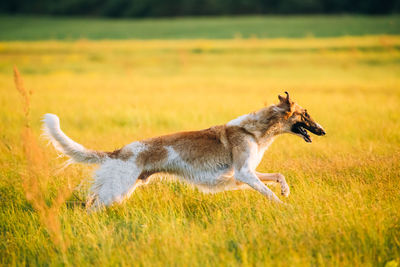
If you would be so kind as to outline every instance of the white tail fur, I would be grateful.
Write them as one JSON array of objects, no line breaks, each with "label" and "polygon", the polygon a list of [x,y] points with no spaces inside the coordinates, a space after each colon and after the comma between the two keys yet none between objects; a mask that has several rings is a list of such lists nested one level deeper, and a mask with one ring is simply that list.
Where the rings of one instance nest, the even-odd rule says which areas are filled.
[{"label": "white tail fur", "polygon": [[87,163],[101,163],[105,157],[105,153],[91,150],[87,149],[81,145],[75,142],[61,131],[59,118],[54,114],[45,114],[43,120],[44,124],[43,129],[44,134],[51,142],[57,150],[70,157],[70,161],[74,162]]}]

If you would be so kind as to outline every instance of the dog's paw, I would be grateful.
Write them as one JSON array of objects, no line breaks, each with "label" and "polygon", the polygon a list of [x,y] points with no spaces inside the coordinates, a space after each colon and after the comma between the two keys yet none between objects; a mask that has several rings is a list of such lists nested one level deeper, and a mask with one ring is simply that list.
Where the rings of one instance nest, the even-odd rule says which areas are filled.
[{"label": "dog's paw", "polygon": [[284,175],[283,175],[279,173],[278,172],[278,177],[277,182],[279,182],[281,187],[281,195],[287,197],[288,197],[290,193],[290,189],[287,183],[286,182]]},{"label": "dog's paw", "polygon": [[282,185],[281,191],[281,195],[284,195],[282,196],[288,197],[290,194],[290,189],[288,185],[287,184],[283,184],[285,185]]}]

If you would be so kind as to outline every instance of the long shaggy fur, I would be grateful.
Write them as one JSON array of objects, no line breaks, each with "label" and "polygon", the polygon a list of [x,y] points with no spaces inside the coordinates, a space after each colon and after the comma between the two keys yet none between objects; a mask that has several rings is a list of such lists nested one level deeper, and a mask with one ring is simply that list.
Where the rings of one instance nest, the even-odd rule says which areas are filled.
[{"label": "long shaggy fur", "polygon": [[81,145],[77,143],[71,139],[61,130],[60,126],[60,122],[58,116],[54,114],[45,114],[43,120],[44,124],[43,129],[44,134],[58,151],[70,157],[73,162],[80,163],[101,163],[104,158],[104,153],[94,151],[87,149]]}]

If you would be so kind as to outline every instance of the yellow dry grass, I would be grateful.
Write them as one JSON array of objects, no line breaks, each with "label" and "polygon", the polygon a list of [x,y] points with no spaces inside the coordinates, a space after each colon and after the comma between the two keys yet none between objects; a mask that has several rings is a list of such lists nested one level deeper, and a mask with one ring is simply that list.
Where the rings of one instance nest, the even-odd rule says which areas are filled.
[{"label": "yellow dry grass", "polygon": [[[93,264],[120,265],[272,265],[277,266],[300,265],[397,265],[400,255],[400,184],[399,179],[400,109],[400,36],[368,36],[316,39],[153,41],[6,42],[0,44],[0,176],[0,256],[1,262],[10,264],[57,265],[64,263],[76,266]],[[37,196],[49,206],[65,188],[73,189],[76,183],[89,177],[93,167],[74,165],[55,176],[56,167],[62,162],[51,147],[39,140],[38,151],[44,149],[45,155],[39,156],[36,149],[23,150],[25,140],[38,140],[42,115],[47,112],[59,114],[64,131],[75,140],[92,149],[111,150],[135,140],[176,131],[205,128],[215,124],[221,124],[235,117],[274,102],[285,89],[327,130],[327,137],[315,137],[311,146],[296,136],[281,136],[270,148],[259,167],[259,171],[280,172],[286,176],[292,192],[287,200],[289,207],[273,206],[258,193],[249,191],[205,195],[184,185],[165,181],[153,183],[136,191],[124,205],[91,215],[78,205],[72,205],[78,198],[73,196],[54,212],[60,223],[53,231],[46,223],[35,199],[25,196],[34,191],[26,180],[39,176],[45,179],[43,192]],[[13,83],[12,67],[18,65],[26,86],[32,90],[30,113],[26,113]],[[65,249],[60,248],[60,242],[52,242],[52,231],[69,242]],[[82,199],[87,189],[86,182],[74,193]],[[21,129],[30,126],[32,136],[21,138]],[[25,123],[25,114],[30,114],[30,124]],[[25,163],[34,162],[33,171]],[[22,179],[20,173],[30,173]]]}]

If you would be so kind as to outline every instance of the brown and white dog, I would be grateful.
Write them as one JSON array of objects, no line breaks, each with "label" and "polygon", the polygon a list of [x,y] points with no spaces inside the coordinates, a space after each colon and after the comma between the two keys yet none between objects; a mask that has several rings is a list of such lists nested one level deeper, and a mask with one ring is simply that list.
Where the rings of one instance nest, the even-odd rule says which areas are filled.
[{"label": "brown and white dog", "polygon": [[312,119],[305,109],[290,100],[289,95],[286,91],[286,97],[279,96],[279,103],[237,118],[224,125],[214,126],[205,130],[182,132],[134,142],[112,152],[100,152],[87,149],[72,140],[61,131],[58,116],[48,113],[44,117],[44,131],[56,149],[70,157],[70,162],[75,162],[100,164],[100,168],[96,171],[88,205],[93,204],[93,208],[110,205],[115,202],[120,202],[129,197],[137,186],[148,182],[151,175],[159,172],[172,174],[206,192],[214,192],[241,189],[249,186],[273,201],[282,202],[263,182],[276,182],[280,184],[282,195],[288,196],[290,192],[289,187],[283,175],[278,173],[260,173],[255,170],[262,158],[264,153],[274,140],[276,136],[285,133],[290,133],[300,136],[307,142],[312,142],[307,130],[317,135],[325,135],[323,128]]}]

